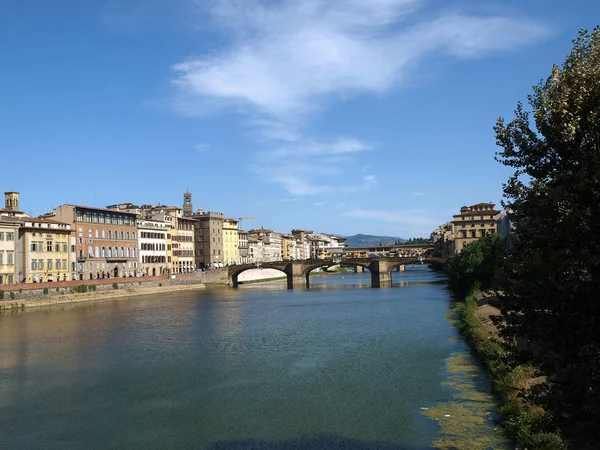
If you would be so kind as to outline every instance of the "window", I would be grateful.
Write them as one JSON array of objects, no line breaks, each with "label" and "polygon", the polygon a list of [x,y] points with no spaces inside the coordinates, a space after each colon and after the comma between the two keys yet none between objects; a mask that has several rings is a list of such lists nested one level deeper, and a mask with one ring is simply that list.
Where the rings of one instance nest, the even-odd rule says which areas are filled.
[{"label": "window", "polygon": [[99,237],[99,233],[97,229],[95,231],[95,238],[97,239]]},{"label": "window", "polygon": [[111,239],[112,238],[112,234],[111,230],[108,230],[108,239]]},{"label": "window", "polygon": [[67,243],[63,243],[62,246],[62,252],[67,252],[68,250],[68,245]]},{"label": "window", "polygon": [[13,275],[11,274],[10,273],[7,277],[7,282],[8,284],[12,284],[13,282]]},{"label": "window", "polygon": [[14,241],[14,232],[7,232],[6,235],[6,240],[9,241]]},{"label": "window", "polygon": [[83,221],[83,214],[81,210],[77,210],[76,213],[76,221],[80,222]]},{"label": "window", "polygon": [[112,223],[111,218],[111,217],[108,213],[106,216],[106,224],[110,224]]},{"label": "window", "polygon": [[119,225],[123,225],[123,216],[119,215],[118,218],[118,223]]},{"label": "window", "polygon": [[129,240],[130,238],[130,233],[128,232],[126,232],[126,239]]},{"label": "window", "polygon": [[92,238],[92,229],[88,229],[88,238]]},{"label": "window", "polygon": [[89,269],[90,271],[93,270],[93,263],[89,263]]},{"label": "window", "polygon": [[120,239],[123,240],[124,238],[124,232],[122,231],[120,231]]},{"label": "window", "polygon": [[100,215],[99,213],[99,223],[103,224],[105,220],[105,216],[102,212]]},{"label": "window", "polygon": [[99,213],[95,212],[93,214],[93,221],[94,223],[98,223],[98,214]]},{"label": "window", "polygon": [[4,251],[1,251],[0,249],[0,265],[1,265],[5,264],[3,263],[3,259]]},{"label": "window", "polygon": [[100,255],[101,257],[105,257],[106,253],[106,251],[105,247],[101,247],[101,251]]},{"label": "window", "polygon": [[100,257],[100,251],[98,246],[96,246],[95,249],[95,256],[96,258]]},{"label": "window", "polygon": [[0,232],[0,241],[4,241],[4,232]]},{"label": "window", "polygon": [[104,240],[105,236],[105,230],[102,230],[101,232],[101,236]]},{"label": "window", "polygon": [[67,264],[67,260],[66,259],[62,259],[62,268],[66,270],[68,268]]},{"label": "window", "polygon": [[61,269],[61,261],[60,259],[56,259],[55,262],[55,267],[57,270]]},{"label": "window", "polygon": [[31,265],[31,270],[37,270],[37,262],[36,260],[32,260]]},{"label": "window", "polygon": [[92,222],[92,213],[90,211],[86,211],[85,216],[85,221],[88,222]]},{"label": "window", "polygon": [[79,237],[82,237],[83,235],[83,230],[84,229],[80,228],[79,227],[78,232]]},{"label": "window", "polygon": [[60,252],[60,243],[56,243],[54,247],[54,251],[56,252]]},{"label": "window", "polygon": [[47,269],[50,270],[53,268],[53,263],[51,259],[48,259],[47,262]]}]

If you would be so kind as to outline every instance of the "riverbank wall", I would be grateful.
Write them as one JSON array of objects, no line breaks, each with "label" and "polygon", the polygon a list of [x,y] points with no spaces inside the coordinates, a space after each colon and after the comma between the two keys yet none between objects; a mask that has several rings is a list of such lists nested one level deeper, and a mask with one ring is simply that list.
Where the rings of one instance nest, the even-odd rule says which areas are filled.
[{"label": "riverbank wall", "polygon": [[95,280],[85,280],[54,282],[4,285],[0,286],[0,301],[16,301],[37,298],[62,296],[72,294],[91,292],[100,292],[124,290],[148,289],[161,287],[209,284],[228,284],[227,269],[217,269],[208,271],[189,274],[180,274],[169,276],[122,278],[114,278]]}]

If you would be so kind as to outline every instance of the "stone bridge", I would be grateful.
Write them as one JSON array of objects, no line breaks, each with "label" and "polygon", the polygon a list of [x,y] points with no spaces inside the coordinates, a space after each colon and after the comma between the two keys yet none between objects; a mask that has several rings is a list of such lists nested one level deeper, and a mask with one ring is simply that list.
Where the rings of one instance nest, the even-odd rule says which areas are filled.
[{"label": "stone bridge", "polygon": [[[447,260],[443,258],[421,257],[405,257],[401,258],[397,257],[395,258],[345,258],[341,260],[309,260],[287,261],[265,262],[260,264],[260,268],[270,268],[277,269],[285,273],[287,277],[287,284],[289,289],[296,287],[308,287],[310,272],[318,268],[325,268],[341,264],[366,269],[371,273],[372,287],[384,287],[391,286],[393,269],[401,266],[421,264],[421,262],[428,265],[435,264],[444,264]],[[238,276],[244,271],[257,268],[257,264],[246,264],[228,267],[228,277],[232,285],[238,286]]]}]

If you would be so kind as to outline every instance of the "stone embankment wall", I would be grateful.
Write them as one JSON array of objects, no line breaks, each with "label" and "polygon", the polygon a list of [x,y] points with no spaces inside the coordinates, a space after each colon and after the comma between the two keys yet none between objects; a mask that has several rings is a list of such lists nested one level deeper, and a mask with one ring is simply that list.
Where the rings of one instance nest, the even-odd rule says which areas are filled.
[{"label": "stone embankment wall", "polygon": [[16,284],[0,286],[0,291],[4,293],[2,300],[6,301],[56,296],[79,292],[83,289],[101,292],[105,291],[122,290],[142,288],[150,288],[162,286],[175,286],[208,283],[228,283],[227,268],[189,274],[180,274],[172,276],[143,277],[129,278],[115,278],[95,280],[69,281],[59,282]]}]

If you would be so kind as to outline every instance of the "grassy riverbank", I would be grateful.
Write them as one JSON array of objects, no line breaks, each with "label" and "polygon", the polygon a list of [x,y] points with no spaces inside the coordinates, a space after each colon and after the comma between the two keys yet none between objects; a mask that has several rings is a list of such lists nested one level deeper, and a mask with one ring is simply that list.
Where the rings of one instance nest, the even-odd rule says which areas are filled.
[{"label": "grassy riverbank", "polygon": [[468,341],[478,358],[485,367],[491,379],[493,389],[498,398],[503,424],[507,437],[530,449],[561,449],[566,447],[560,435],[546,431],[549,427],[549,419],[545,410],[533,401],[532,388],[544,381],[542,377],[535,377],[535,369],[531,366],[515,363],[513,354],[502,345],[497,328],[492,318],[499,317],[500,311],[488,303],[493,297],[489,295],[487,297],[475,288],[466,298],[462,312],[459,328]]},{"label": "grassy riverbank", "polygon": [[261,279],[249,280],[241,282],[238,283],[240,284],[253,284],[272,281],[282,280],[286,279],[286,276],[282,276],[280,277],[274,277]]}]

